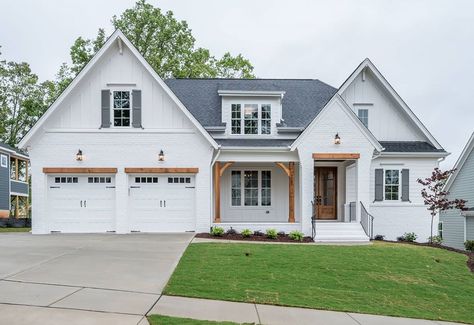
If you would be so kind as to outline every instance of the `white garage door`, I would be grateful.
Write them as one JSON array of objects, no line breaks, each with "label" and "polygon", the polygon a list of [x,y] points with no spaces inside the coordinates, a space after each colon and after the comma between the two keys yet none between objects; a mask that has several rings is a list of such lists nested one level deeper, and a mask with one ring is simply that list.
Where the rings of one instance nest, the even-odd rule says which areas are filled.
[{"label": "white garage door", "polygon": [[130,196],[129,213],[130,226],[132,231],[149,232],[172,232],[195,231],[195,177],[192,175],[131,175],[130,180],[129,198]]},{"label": "white garage door", "polygon": [[55,176],[49,176],[48,185],[48,209],[49,231],[74,232],[103,232],[115,230],[115,181],[113,176],[101,175],[59,175]]}]

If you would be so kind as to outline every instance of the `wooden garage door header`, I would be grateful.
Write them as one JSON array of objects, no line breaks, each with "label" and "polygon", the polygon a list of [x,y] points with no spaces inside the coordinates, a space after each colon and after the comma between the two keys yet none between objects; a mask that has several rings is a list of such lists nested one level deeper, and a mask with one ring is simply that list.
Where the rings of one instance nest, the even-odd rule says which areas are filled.
[{"label": "wooden garage door header", "polygon": [[199,172],[199,168],[177,168],[179,167],[171,168],[163,168],[151,167],[149,168],[125,168],[125,173],[137,173],[144,174],[148,173],[159,174],[157,173],[171,174],[190,173],[195,174]]},{"label": "wooden garage door header", "polygon": [[43,168],[43,173],[52,174],[113,174],[117,173],[117,168],[105,168],[99,167],[101,168],[87,167],[73,167],[63,168],[51,167],[49,168]]},{"label": "wooden garage door header", "polygon": [[313,153],[312,155],[313,159],[317,160],[318,159],[359,159],[360,157],[360,153]]}]

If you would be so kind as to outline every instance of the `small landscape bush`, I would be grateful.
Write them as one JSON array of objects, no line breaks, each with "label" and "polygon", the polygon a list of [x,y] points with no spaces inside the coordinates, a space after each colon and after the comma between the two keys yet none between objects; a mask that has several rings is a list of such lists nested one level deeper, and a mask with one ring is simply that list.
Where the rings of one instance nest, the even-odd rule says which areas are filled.
[{"label": "small landscape bush", "polygon": [[258,230],[257,230],[253,232],[254,236],[264,236],[264,233]]},{"label": "small landscape bush", "polygon": [[252,231],[249,229],[244,229],[241,231],[241,235],[245,238],[247,238],[251,236],[252,235]]},{"label": "small landscape bush", "polygon": [[220,237],[221,236],[224,234],[224,228],[220,227],[212,227],[211,230],[211,235],[214,236]]},{"label": "small landscape bush", "polygon": [[384,240],[385,236],[383,235],[376,235],[374,238],[374,240],[379,240],[380,241]]},{"label": "small landscape bush", "polygon": [[437,235],[436,236],[430,237],[428,238],[429,242],[433,243],[434,244],[442,244],[443,240],[443,238],[441,236]]},{"label": "small landscape bush", "polygon": [[234,235],[237,234],[237,231],[231,227],[231,228],[226,231],[226,234],[230,235]]},{"label": "small landscape bush", "polygon": [[397,238],[398,241],[405,242],[413,242],[417,239],[417,235],[413,232],[409,232],[411,233],[404,233],[402,236],[398,237]]},{"label": "small landscape bush", "polygon": [[289,236],[292,240],[297,241],[303,241],[304,235],[302,232],[296,230],[289,232]]},{"label": "small landscape bush", "polygon": [[274,229],[268,229],[267,228],[266,233],[267,238],[274,239],[276,239],[278,236],[278,234],[276,230]]},{"label": "small landscape bush", "polygon": [[467,251],[469,251],[474,252],[474,240],[468,240],[466,241],[465,241],[464,245]]},{"label": "small landscape bush", "polygon": [[278,236],[282,237],[286,235],[287,234],[283,231],[279,231],[281,232],[278,232]]}]

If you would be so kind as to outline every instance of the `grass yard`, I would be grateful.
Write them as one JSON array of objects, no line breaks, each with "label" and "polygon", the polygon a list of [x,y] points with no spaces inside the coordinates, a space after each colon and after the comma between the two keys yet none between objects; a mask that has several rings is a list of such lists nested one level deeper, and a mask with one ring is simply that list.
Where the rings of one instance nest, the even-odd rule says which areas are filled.
[{"label": "grass yard", "polygon": [[150,325],[240,325],[233,322],[219,322],[209,321],[197,320],[186,318],[171,317],[167,316],[157,315],[153,315],[148,317],[148,322],[149,320]]},{"label": "grass yard", "polygon": [[410,245],[382,243],[360,246],[334,246],[196,243],[189,246],[165,289],[164,294],[215,299],[355,312],[462,322],[474,324],[474,313],[472,307],[474,292],[474,274],[467,269],[465,255],[440,249]]},{"label": "grass yard", "polygon": [[28,232],[32,229],[30,228],[25,227],[19,228],[12,228],[0,227],[0,233],[11,232]]}]

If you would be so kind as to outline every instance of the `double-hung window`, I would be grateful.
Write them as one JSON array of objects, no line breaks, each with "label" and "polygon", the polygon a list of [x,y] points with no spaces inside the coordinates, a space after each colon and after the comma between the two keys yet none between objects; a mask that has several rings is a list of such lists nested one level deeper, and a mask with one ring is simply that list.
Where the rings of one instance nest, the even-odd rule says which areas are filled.
[{"label": "double-hung window", "polygon": [[254,170],[233,170],[231,173],[231,205],[235,207],[240,206],[271,206],[271,171],[265,170],[260,171]]},{"label": "double-hung window", "polygon": [[130,116],[131,105],[130,100],[130,91],[113,91],[113,123],[114,127],[128,127],[131,125]]},{"label": "double-hung window", "polygon": [[257,135],[260,134],[271,134],[271,104],[248,104],[231,104],[231,134]]},{"label": "double-hung window", "polygon": [[385,200],[394,201],[398,201],[399,199],[400,187],[400,171],[397,169],[386,169],[384,172],[384,184]]},{"label": "double-hung window", "polygon": [[368,109],[358,109],[358,116],[362,123],[367,127],[368,127]]}]

